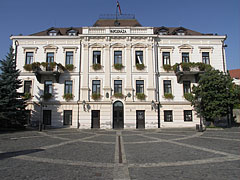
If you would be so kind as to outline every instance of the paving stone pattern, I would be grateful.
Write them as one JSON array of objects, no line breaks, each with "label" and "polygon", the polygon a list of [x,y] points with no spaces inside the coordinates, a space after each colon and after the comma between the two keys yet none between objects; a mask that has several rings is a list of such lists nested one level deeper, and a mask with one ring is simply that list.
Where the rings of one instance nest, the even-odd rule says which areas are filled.
[{"label": "paving stone pattern", "polygon": [[0,176],[1,180],[30,180],[34,179],[39,180],[57,180],[61,179],[66,180],[111,179],[126,179],[153,180],[157,179],[166,180],[187,180],[191,179],[195,180],[227,180],[240,180],[240,128],[229,128],[231,129],[215,130],[209,129],[203,133],[190,129],[165,129],[143,130],[89,130],[67,129],[50,129],[39,132],[35,130],[6,133],[0,132]]}]

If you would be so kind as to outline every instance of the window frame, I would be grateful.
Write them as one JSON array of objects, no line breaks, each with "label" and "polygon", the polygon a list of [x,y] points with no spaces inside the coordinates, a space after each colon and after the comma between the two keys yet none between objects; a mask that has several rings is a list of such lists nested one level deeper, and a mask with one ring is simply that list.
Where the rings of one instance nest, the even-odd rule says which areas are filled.
[{"label": "window frame", "polygon": [[[211,65],[210,64],[210,53],[208,52],[202,52],[202,63],[207,64]],[[208,56],[206,56],[203,54],[208,54]]]},{"label": "window frame", "polygon": [[[162,52],[162,63],[163,63],[163,65],[171,65],[170,52]],[[165,57],[169,57],[167,59]],[[168,55],[165,55],[168,54]],[[165,61],[167,61],[165,62]],[[167,62],[167,63],[166,63]]]},{"label": "window frame", "polygon": [[[184,122],[193,122],[192,110],[184,110]],[[187,115],[191,115],[191,116],[190,120],[186,120],[188,119]],[[188,112],[189,114],[187,114]],[[189,112],[190,112],[191,113],[189,113]]]},{"label": "window frame", "polygon": [[[100,94],[101,92],[101,81],[99,80],[92,80],[92,94]],[[95,83],[98,82],[100,83]]]},{"label": "window frame", "polygon": [[[72,80],[65,80],[65,83],[64,83],[64,94],[73,94],[73,81]],[[71,82],[71,84],[67,84],[68,82]],[[70,89],[70,91],[69,90]],[[71,92],[70,92],[71,91]]]},{"label": "window frame", "polygon": [[172,94],[172,85],[171,80],[163,80],[163,84],[164,94]]},{"label": "window frame", "polygon": [[[122,64],[122,52],[121,50],[115,50],[114,52],[114,64]],[[116,55],[115,53],[120,53],[121,51],[121,54],[120,55]],[[120,60],[121,62],[119,62]]]},{"label": "window frame", "polygon": [[[63,113],[63,125],[72,125],[72,110],[64,110]],[[71,117],[68,118],[71,118],[67,121],[70,123],[66,123],[66,121],[67,115]],[[68,115],[68,113],[69,113],[69,114]]]},{"label": "window frame", "polygon": [[[53,52],[47,52],[46,57],[46,62],[49,63],[54,62],[55,58],[55,53]],[[49,56],[49,54],[54,54],[51,56]],[[49,62],[49,60],[50,60],[50,61]]]},{"label": "window frame", "polygon": [[[135,64],[140,64],[142,63],[139,63],[139,59],[140,59],[140,62],[141,60],[143,65],[144,63],[144,61],[143,52],[144,54],[143,50],[136,50],[135,53]],[[138,53],[142,54],[140,56],[139,54],[139,58],[138,60]],[[142,59],[141,58],[142,56]]]},{"label": "window frame", "polygon": [[[30,52],[26,52],[25,63],[25,65],[30,64],[34,63],[33,62],[34,54],[34,52],[30,51],[32,52],[28,51]],[[28,54],[30,54],[31,52],[32,56],[28,56]],[[30,57],[30,61],[29,59]]]},{"label": "window frame", "polygon": [[[173,122],[173,111],[171,110],[164,110],[164,122]],[[169,117],[167,116],[172,115]],[[169,113],[169,114],[168,115],[168,113]],[[168,120],[169,119],[171,120]]]},{"label": "window frame", "polygon": [[144,95],[144,80],[136,80],[136,94],[139,93],[143,93]]},{"label": "window frame", "polygon": [[[65,65],[72,65],[73,63],[74,56],[74,52],[72,51],[66,51],[65,61]],[[72,55],[68,55],[68,53],[72,53]],[[70,57],[70,58],[69,59],[69,57]]]},{"label": "window frame", "polygon": [[[92,63],[95,64],[101,64],[101,51],[97,50],[94,50],[93,53],[93,59]],[[96,63],[95,60],[95,56],[96,58]],[[99,53],[97,54],[94,53]]]},{"label": "window frame", "polygon": [[[183,94],[190,93],[191,93],[191,81],[183,81]],[[187,91],[186,92],[186,90],[187,90]]]},{"label": "window frame", "polygon": [[[122,80],[114,80],[114,94],[117,93],[121,93],[122,95]],[[118,85],[117,82],[120,82]]]},{"label": "window frame", "polygon": [[[53,94],[53,84],[52,80],[45,80],[44,83],[44,94],[50,93],[48,94]],[[51,84],[47,84],[47,82],[51,82]]]},{"label": "window frame", "polygon": [[[32,89],[32,82],[31,80],[24,80],[24,94],[27,93],[31,93]],[[31,82],[30,85],[30,87],[26,87],[26,83],[28,82]],[[29,89],[28,91],[26,90]]]},{"label": "window frame", "polygon": [[[185,63],[189,63],[190,61],[190,53],[188,52],[182,52],[182,62]],[[186,55],[188,56],[184,56],[184,54]]]}]

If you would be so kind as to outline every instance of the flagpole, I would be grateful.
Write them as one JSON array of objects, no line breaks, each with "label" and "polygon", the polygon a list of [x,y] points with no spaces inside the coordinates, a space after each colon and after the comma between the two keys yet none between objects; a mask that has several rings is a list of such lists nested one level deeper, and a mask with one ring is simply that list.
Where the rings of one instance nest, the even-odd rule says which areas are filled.
[{"label": "flagpole", "polygon": [[116,6],[116,22],[118,20],[117,16],[118,6]]}]

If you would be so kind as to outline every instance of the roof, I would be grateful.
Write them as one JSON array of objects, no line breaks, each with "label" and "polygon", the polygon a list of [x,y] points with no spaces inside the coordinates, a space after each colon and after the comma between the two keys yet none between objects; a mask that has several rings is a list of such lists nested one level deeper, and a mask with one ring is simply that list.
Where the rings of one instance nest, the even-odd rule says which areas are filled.
[{"label": "roof", "polygon": [[116,23],[116,19],[100,19],[98,20],[94,23],[93,27],[111,27],[115,26],[122,27],[120,26],[124,27],[122,26],[127,27],[141,27],[142,25],[135,19],[121,19],[117,20],[118,24],[117,26]]},{"label": "roof", "polygon": [[185,32],[186,35],[214,35],[212,34],[204,34],[199,32],[184,28],[185,27],[167,27],[161,26],[163,27],[155,27],[154,30],[154,34],[158,34],[159,32],[164,31],[168,34],[166,35],[176,35],[178,31],[182,31]]},{"label": "roof", "polygon": [[82,28],[80,27],[74,27],[62,28],[58,28],[52,27],[48,29],[43,31],[32,34],[30,35],[33,36],[48,36],[48,32],[52,30],[53,30],[57,31],[58,35],[67,35],[67,32],[71,30],[76,30],[77,32],[77,34],[81,34],[82,32]]},{"label": "roof", "polygon": [[240,69],[235,69],[233,70],[229,70],[230,75],[231,77],[236,79],[240,79]]}]

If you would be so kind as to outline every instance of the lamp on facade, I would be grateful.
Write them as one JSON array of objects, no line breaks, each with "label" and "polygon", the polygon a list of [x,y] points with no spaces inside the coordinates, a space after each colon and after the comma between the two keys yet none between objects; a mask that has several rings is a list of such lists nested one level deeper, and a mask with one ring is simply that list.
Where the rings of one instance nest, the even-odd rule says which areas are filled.
[{"label": "lamp on facade", "polygon": [[87,103],[86,102],[84,99],[82,103],[83,103],[83,110],[85,111],[89,111],[91,108],[91,106]]},{"label": "lamp on facade", "polygon": [[157,109],[157,105],[154,101],[153,99],[151,102],[151,108],[152,110],[156,110]]}]

